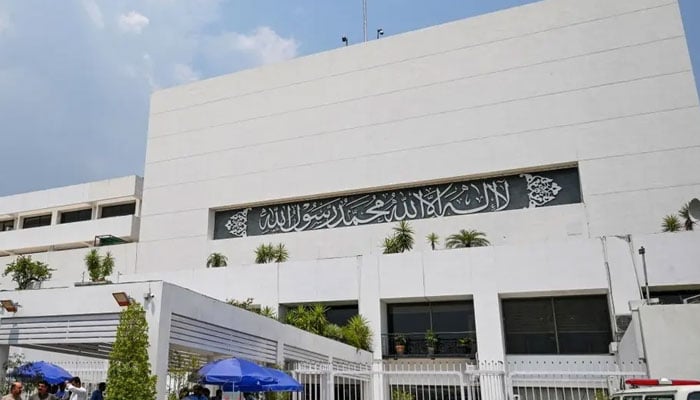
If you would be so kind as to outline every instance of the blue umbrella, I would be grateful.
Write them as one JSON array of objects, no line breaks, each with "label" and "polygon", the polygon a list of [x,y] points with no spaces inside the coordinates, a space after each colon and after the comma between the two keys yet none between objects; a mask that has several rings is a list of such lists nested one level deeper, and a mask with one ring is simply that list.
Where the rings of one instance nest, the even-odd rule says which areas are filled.
[{"label": "blue umbrella", "polygon": [[300,383],[284,372],[276,369],[266,368],[266,369],[271,375],[277,379],[277,383],[254,385],[252,386],[238,385],[228,384],[223,385],[223,391],[229,391],[248,392],[298,392],[303,390],[303,387]]},{"label": "blue umbrella", "polygon": [[267,384],[276,383],[277,381],[265,368],[245,359],[235,358],[229,358],[212,362],[205,365],[197,372],[203,384],[222,384],[231,383],[243,386],[254,386],[262,384]]},{"label": "blue umbrella", "polygon": [[59,366],[43,361],[38,361],[25,364],[12,371],[11,375],[18,378],[33,379],[39,379],[47,381],[50,384],[58,384],[66,381],[72,378],[71,374]]}]

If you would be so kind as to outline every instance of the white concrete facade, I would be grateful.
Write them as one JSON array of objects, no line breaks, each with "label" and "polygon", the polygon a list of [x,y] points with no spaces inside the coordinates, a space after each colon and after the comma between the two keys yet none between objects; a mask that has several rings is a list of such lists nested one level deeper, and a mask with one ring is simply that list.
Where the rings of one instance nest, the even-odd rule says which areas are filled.
[{"label": "white concrete facade", "polygon": [[[117,259],[114,281],[166,280],[222,300],[251,298],[267,306],[320,302],[357,302],[361,314],[368,318],[375,336],[375,358],[382,358],[381,334],[387,332],[386,303],[408,301],[473,300],[480,360],[507,361],[500,303],[505,298],[607,293],[612,327],[616,316],[630,315],[629,302],[639,300],[643,273],[638,247],[646,247],[650,286],[658,288],[700,288],[698,232],[660,234],[661,219],[700,193],[700,109],[678,6],[676,0],[546,0],[537,3],[157,92],[152,99],[141,213],[103,229],[101,220],[81,222],[93,233],[134,229],[138,242],[108,247]],[[380,243],[394,224],[383,224],[213,240],[214,211],[410,186],[557,168],[578,167],[582,199],[581,203],[411,221],[416,233],[416,250],[405,254],[381,255]],[[0,198],[0,214],[19,218],[26,213],[123,196],[140,197],[140,181],[136,178],[132,193],[84,199],[76,188],[55,189],[72,193],[55,202],[32,193],[26,198]],[[0,235],[0,253],[37,247],[47,248],[60,238],[85,236],[52,226]],[[82,279],[84,249],[38,253],[34,256],[58,268],[48,286],[67,286]],[[443,238],[463,228],[485,231],[493,247],[431,251],[423,238],[432,231]],[[286,244],[291,260],[282,264],[252,265],[256,246],[269,242]],[[219,251],[229,258],[229,268],[205,270],[206,256]],[[644,357],[630,337],[620,345],[626,358]],[[517,356],[517,360],[552,358],[543,356]],[[46,228],[46,236],[29,235]],[[587,356],[610,359],[612,355]]]},{"label": "white concrete facade", "polygon": [[[127,241],[138,241],[140,226],[139,212],[142,193],[143,179],[136,176],[125,177],[3,197],[0,197],[0,222],[11,222],[12,226],[0,231],[0,256],[51,250],[62,250],[80,247],[88,247],[94,244],[96,236],[111,235]],[[101,212],[106,207],[134,202],[135,212],[131,215],[102,218]],[[89,218],[78,222],[62,223],[61,214],[78,210],[88,210]],[[23,227],[25,219],[41,215],[50,216],[50,224],[29,228]]]},{"label": "white concrete facade", "polygon": [[[485,231],[494,244],[518,244],[564,238],[659,232],[660,219],[700,192],[696,171],[700,154],[700,110],[678,5],[672,0],[614,1],[550,0],[371,42],[157,92],[152,98],[138,271],[188,268],[201,265],[204,257],[214,250],[226,254],[233,263],[249,263],[259,243],[284,242],[294,261],[377,253],[390,227],[382,224],[226,240],[212,240],[212,210],[278,202],[285,199],[305,199],[467,177],[478,177],[565,165],[579,166],[583,204],[415,221],[417,238],[434,231],[443,237],[465,227]],[[424,240],[418,240],[418,249],[428,248]]]}]

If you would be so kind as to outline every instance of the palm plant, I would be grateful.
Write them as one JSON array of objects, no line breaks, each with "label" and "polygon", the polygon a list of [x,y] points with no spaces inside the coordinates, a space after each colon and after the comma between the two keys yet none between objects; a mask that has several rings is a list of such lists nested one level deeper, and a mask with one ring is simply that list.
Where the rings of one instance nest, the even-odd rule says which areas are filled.
[{"label": "palm plant", "polygon": [[227,267],[227,262],[228,260],[226,256],[220,253],[215,252],[209,255],[206,262],[206,267],[209,268]]},{"label": "palm plant", "polygon": [[275,262],[279,263],[287,261],[289,257],[289,254],[284,244],[281,243],[276,245],[276,246],[271,243],[267,244],[262,244],[257,247],[255,251],[256,258],[255,259],[255,263],[259,264]]},{"label": "palm plant", "polygon": [[100,255],[97,249],[92,249],[84,256],[84,261],[87,268],[90,279],[93,282],[100,282],[105,281],[106,277],[112,274],[114,266],[114,259],[110,252],[107,252],[104,257]]},{"label": "palm plant", "polygon": [[343,338],[346,343],[359,349],[362,349],[371,352],[373,335],[368,322],[363,316],[358,314],[350,318],[345,326],[342,327],[343,333]]},{"label": "palm plant", "polygon": [[274,262],[280,263],[283,262],[287,261],[289,257],[289,254],[284,244],[281,243],[276,246],[275,247],[273,252]]},{"label": "palm plant", "polygon": [[390,236],[386,238],[385,238],[382,244],[384,254],[395,254],[400,252],[398,246],[398,245],[395,239],[395,236]]},{"label": "palm plant", "polygon": [[260,264],[273,262],[272,261],[274,258],[274,254],[275,250],[273,245],[271,244],[262,244],[257,247],[255,251],[256,258],[255,259],[255,263]]},{"label": "palm plant", "polygon": [[414,232],[412,228],[408,222],[401,220],[398,225],[393,228],[394,234],[394,239],[398,248],[401,252],[408,251],[412,249],[414,244],[414,238],[413,236]]},{"label": "palm plant", "polygon": [[278,318],[276,312],[273,308],[268,306],[265,306],[260,309],[258,313],[263,316],[276,320]]},{"label": "palm plant", "polygon": [[428,242],[430,245],[432,250],[435,250],[437,244],[439,240],[439,236],[435,233],[431,233],[426,236],[427,243]]},{"label": "palm plant", "polygon": [[695,223],[690,216],[689,211],[689,207],[690,203],[685,203],[679,211],[680,216],[683,220],[684,227],[686,231],[692,231]]},{"label": "palm plant", "polygon": [[668,215],[664,217],[662,224],[662,231],[665,232],[676,232],[680,230],[681,228],[681,224],[679,218],[674,215]]},{"label": "palm plant", "polygon": [[485,233],[474,230],[470,230],[462,229],[458,233],[448,236],[445,244],[447,248],[457,248],[478,247],[487,246],[491,243],[485,238]]}]

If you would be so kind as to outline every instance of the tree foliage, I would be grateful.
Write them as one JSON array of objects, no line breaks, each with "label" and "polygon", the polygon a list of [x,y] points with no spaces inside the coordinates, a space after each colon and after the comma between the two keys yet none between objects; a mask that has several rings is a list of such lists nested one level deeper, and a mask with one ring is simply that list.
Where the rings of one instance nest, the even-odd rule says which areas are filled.
[{"label": "tree foliage", "polygon": [[286,323],[306,331],[345,343],[360,349],[372,351],[372,333],[367,320],[359,314],[352,317],[345,325],[341,326],[336,325],[329,322],[326,316],[328,308],[321,304],[315,304],[310,306],[302,305],[296,307],[288,311],[286,317]]},{"label": "tree foliage", "polygon": [[207,268],[211,268],[226,267],[227,265],[228,260],[226,256],[220,253],[216,252],[209,255],[206,262],[206,266]]},{"label": "tree foliage", "polygon": [[114,259],[110,252],[107,252],[105,256],[100,256],[98,249],[91,249],[84,258],[84,261],[87,268],[90,279],[93,282],[102,282],[106,280],[106,278],[112,274],[114,266]]},{"label": "tree foliage", "polygon": [[475,230],[471,230],[462,229],[458,233],[448,236],[445,244],[447,248],[458,248],[481,247],[490,245],[490,242],[486,238],[485,233]]},{"label": "tree foliage", "polygon": [[31,255],[23,255],[18,257],[11,263],[7,264],[7,265],[2,276],[12,275],[12,280],[18,284],[17,290],[23,290],[29,288],[32,282],[42,282],[51,278],[53,269],[49,268],[47,264],[39,261],[32,260]]},{"label": "tree foliage", "polygon": [[677,216],[673,215],[668,215],[664,217],[662,224],[662,231],[665,232],[676,232],[681,230],[681,225],[680,221]]},{"label": "tree foliage", "polygon": [[150,365],[148,355],[148,326],[143,308],[138,302],[130,305],[122,311],[113,348],[110,354],[107,378],[108,384],[104,399],[111,400],[154,400],[156,396],[156,376],[151,375]]},{"label": "tree foliage", "polygon": [[414,243],[413,230],[409,223],[405,221],[400,221],[396,226],[392,228],[393,233],[385,239],[382,245],[384,254],[391,254],[400,253],[412,250]]},{"label": "tree foliage", "polygon": [[694,224],[696,223],[690,216],[689,210],[690,204],[689,202],[683,205],[679,211],[679,214],[683,220],[684,229],[688,231],[690,231],[694,230]]},{"label": "tree foliage", "polygon": [[439,236],[435,233],[431,233],[426,236],[427,243],[428,242],[430,245],[432,250],[435,250],[437,245],[439,241]]},{"label": "tree foliage", "polygon": [[270,244],[262,244],[257,247],[255,251],[255,263],[259,264],[277,262],[275,263],[279,263],[287,261],[289,257],[289,253],[284,244],[280,243],[276,245]]}]

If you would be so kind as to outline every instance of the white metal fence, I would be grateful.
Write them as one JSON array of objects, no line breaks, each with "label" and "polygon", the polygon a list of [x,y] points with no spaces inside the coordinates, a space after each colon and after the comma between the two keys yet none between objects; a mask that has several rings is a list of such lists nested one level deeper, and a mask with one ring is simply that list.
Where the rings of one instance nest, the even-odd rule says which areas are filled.
[{"label": "white metal fence", "polygon": [[535,369],[523,369],[506,372],[506,365],[499,362],[491,363],[483,362],[476,366],[462,361],[436,360],[414,361],[401,360],[397,361],[381,361],[365,367],[349,369],[329,364],[298,363],[291,366],[292,373],[304,386],[304,391],[293,395],[293,400],[597,400],[611,392],[623,388],[625,378],[645,376],[643,363],[634,363],[627,365],[618,365],[614,363],[597,365],[569,365],[567,369],[554,369],[558,363],[544,364]]}]

